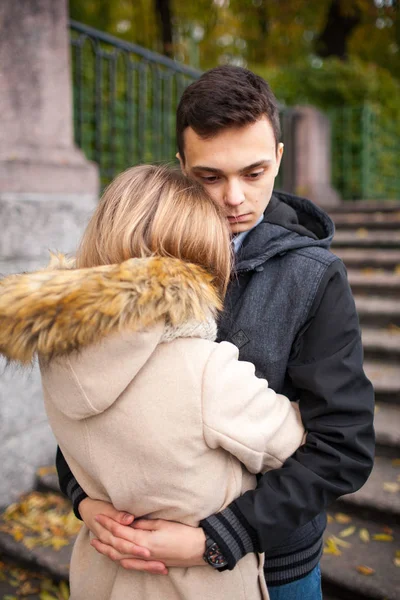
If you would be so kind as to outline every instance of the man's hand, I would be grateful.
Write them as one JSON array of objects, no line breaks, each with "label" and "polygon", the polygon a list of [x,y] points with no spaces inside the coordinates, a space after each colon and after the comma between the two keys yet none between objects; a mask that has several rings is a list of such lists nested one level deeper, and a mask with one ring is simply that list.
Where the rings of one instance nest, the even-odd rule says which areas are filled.
[{"label": "man's hand", "polygon": [[[167,573],[164,563],[148,560],[151,554],[147,548],[143,548],[133,543],[127,543],[124,538],[116,539],[108,529],[102,526],[101,522],[96,519],[97,515],[103,515],[108,519],[108,523],[118,524],[122,531],[126,530],[131,533],[130,525],[134,522],[134,517],[128,513],[116,510],[111,503],[86,498],[79,503],[79,512],[85,524],[96,538],[95,543],[91,543],[99,552],[107,556],[113,560],[118,561],[124,558],[129,558],[135,564],[137,563],[138,570],[144,570],[159,574]],[[133,560],[136,556],[137,560]]]},{"label": "man's hand", "polygon": [[[92,545],[101,553],[114,560],[118,560],[124,568],[134,570],[144,570],[154,573],[168,574],[166,567],[181,567],[204,566],[203,556],[205,549],[205,535],[203,530],[174,522],[159,520],[151,520],[143,519],[136,521],[129,527],[120,524],[112,518],[102,514],[97,516],[96,520],[109,535],[109,541],[105,543],[99,540],[93,540]],[[138,560],[137,548],[146,549],[149,553],[145,560]],[[164,570],[159,569],[161,564]]]}]

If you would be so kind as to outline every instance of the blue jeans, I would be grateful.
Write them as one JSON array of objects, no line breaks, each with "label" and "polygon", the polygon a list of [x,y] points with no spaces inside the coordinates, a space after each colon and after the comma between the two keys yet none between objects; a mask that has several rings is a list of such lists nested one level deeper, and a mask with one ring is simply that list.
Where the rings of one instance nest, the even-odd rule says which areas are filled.
[{"label": "blue jeans", "polygon": [[270,600],[322,600],[321,575],[319,563],[307,576],[294,582],[279,586],[268,587],[270,598]]}]

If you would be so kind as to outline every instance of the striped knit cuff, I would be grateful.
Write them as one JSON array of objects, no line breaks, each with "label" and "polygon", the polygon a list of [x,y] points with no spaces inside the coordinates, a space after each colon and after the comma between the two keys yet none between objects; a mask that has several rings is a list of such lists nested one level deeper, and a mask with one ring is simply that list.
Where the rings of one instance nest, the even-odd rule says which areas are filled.
[{"label": "striped knit cuff", "polygon": [[76,517],[80,520],[82,520],[79,511],[79,505],[82,500],[88,497],[87,495],[77,482],[73,476],[68,483],[66,487],[66,494],[72,503],[74,513]]},{"label": "striped knit cuff", "polygon": [[323,541],[321,536],[317,541],[311,544],[306,548],[287,554],[283,554],[271,558],[265,557],[264,572],[266,582],[268,587],[284,585],[303,578],[311,572],[318,564],[321,558],[323,549]]},{"label": "striped knit cuff", "polygon": [[204,530],[218,545],[221,551],[228,563],[228,569],[232,570],[240,559],[248,553],[258,552],[258,540],[256,531],[252,528],[234,503],[221,512],[201,521],[200,525]]}]

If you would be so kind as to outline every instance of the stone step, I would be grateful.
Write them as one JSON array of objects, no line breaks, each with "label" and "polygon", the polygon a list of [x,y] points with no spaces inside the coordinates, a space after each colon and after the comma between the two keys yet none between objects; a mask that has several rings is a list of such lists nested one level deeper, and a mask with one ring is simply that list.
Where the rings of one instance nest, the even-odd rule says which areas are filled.
[{"label": "stone step", "polygon": [[382,268],[393,272],[398,266],[400,270],[400,250],[394,249],[389,249],[385,250],[376,248],[371,249],[365,248],[358,249],[356,248],[348,248],[336,247],[334,253],[341,258],[348,268],[358,269],[365,268]]},{"label": "stone step", "polygon": [[397,229],[396,231],[374,230],[369,230],[365,228],[356,228],[358,229],[344,230],[340,230],[336,232],[333,240],[332,247],[334,249],[339,247],[364,248],[378,247],[381,248],[391,248],[398,249],[400,245],[400,231]]},{"label": "stone step", "polygon": [[368,377],[371,381],[374,387],[377,402],[395,403],[400,401],[400,370],[397,364],[392,364],[379,361],[374,361],[366,360],[364,363],[364,369]]},{"label": "stone step", "polygon": [[393,325],[400,326],[400,303],[399,299],[393,298],[385,298],[377,295],[373,296],[364,296],[358,295],[354,297],[361,324],[370,324],[376,327],[387,327]]},{"label": "stone step", "polygon": [[38,570],[46,573],[51,577],[57,580],[68,580],[69,570],[69,566],[72,550],[73,542],[57,551],[51,548],[38,546],[31,549],[26,548],[22,541],[17,541],[10,535],[0,531],[0,554],[15,560],[20,564],[24,564],[33,570]]},{"label": "stone step", "polygon": [[376,407],[374,421],[377,445],[390,448],[394,451],[392,456],[400,456],[400,405],[393,405],[377,402]]},{"label": "stone step", "polygon": [[396,211],[400,211],[400,202],[397,200],[389,200],[384,200],[374,201],[366,200],[349,201],[343,202],[335,206],[330,207],[328,211],[330,215],[335,216],[339,214],[356,213],[390,212]]},{"label": "stone step", "polygon": [[[348,517],[352,519],[346,524],[338,522],[332,512],[325,535],[325,549],[327,549],[329,539],[335,543],[340,555],[324,553],[321,563],[323,587],[329,594],[344,600],[358,600],[362,599],[375,600],[400,600],[400,585],[399,568],[395,563],[396,555],[400,542],[400,526],[394,526],[389,529],[384,525],[374,523],[359,517]],[[394,541],[375,541],[372,536],[380,534],[388,535]],[[368,567],[374,571],[371,575],[362,574],[357,570],[361,566]],[[360,530],[368,531],[370,541],[364,542],[360,537]],[[346,537],[341,538],[341,533],[354,527],[354,533]],[[345,547],[336,542],[337,538],[349,546]]]},{"label": "stone step", "polygon": [[382,329],[366,327],[362,327],[362,341],[366,358],[371,359],[376,359],[383,358],[392,362],[400,363],[400,332],[398,328],[392,329]]},{"label": "stone step", "polygon": [[375,463],[372,472],[366,484],[357,492],[342,497],[338,503],[341,506],[345,506],[347,510],[357,514],[365,514],[370,518],[379,522],[391,523],[400,522],[400,468],[395,466],[394,459],[384,456],[376,456]]},{"label": "stone step", "polygon": [[341,231],[347,229],[353,229],[366,228],[369,230],[379,229],[390,230],[394,230],[400,227],[400,210],[396,211],[390,212],[383,212],[379,211],[371,213],[348,213],[333,215],[333,219],[337,230]]},{"label": "stone step", "polygon": [[400,297],[400,273],[383,272],[379,270],[358,270],[348,269],[348,278],[354,295],[376,295],[388,297]]},{"label": "stone step", "polygon": [[67,598],[69,593],[67,581],[63,580],[58,580],[49,576],[46,572],[40,570],[30,568],[23,563],[13,560],[4,555],[0,554],[0,598],[8,598],[17,600],[22,597],[31,600],[42,600],[45,598]]}]

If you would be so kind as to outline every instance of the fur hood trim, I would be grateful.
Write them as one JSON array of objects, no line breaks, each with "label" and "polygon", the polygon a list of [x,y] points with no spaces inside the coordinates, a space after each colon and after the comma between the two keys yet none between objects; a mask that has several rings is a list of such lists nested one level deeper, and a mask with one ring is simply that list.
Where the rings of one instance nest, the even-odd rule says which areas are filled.
[{"label": "fur hood trim", "polygon": [[50,263],[46,269],[35,272],[8,276],[0,281],[0,353],[9,360],[29,364],[37,354],[44,360],[65,355],[91,345],[108,335],[120,331],[138,331],[162,321],[168,326],[178,327],[190,321],[202,322],[211,320],[222,306],[216,290],[212,284],[213,278],[200,267],[172,258],[151,257],[130,259],[120,264],[81,269],[72,268],[63,255],[52,255]]}]

